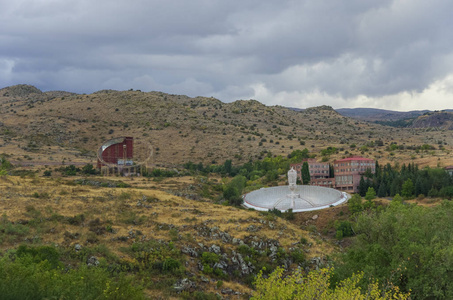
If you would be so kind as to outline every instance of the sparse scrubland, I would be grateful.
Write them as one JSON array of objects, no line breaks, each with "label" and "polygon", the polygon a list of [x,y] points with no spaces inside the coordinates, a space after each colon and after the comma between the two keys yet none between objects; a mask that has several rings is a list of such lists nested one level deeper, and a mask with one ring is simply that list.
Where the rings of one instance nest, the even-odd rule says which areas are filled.
[{"label": "sparse scrubland", "polygon": [[[195,98],[161,93],[102,91],[89,95],[79,95],[62,92],[46,92],[24,86],[0,90],[0,109],[0,295],[5,299],[250,299],[320,299],[451,299],[453,295],[453,253],[451,245],[453,178],[442,168],[453,164],[451,131],[440,129],[395,128],[358,121],[341,116],[328,107],[312,108],[299,112],[281,107],[267,107],[256,101],[242,101],[226,104],[212,98]],[[346,204],[319,211],[300,213],[274,211],[260,212],[241,208],[241,195],[256,189],[285,183],[289,165],[309,157],[328,162],[351,155],[361,155],[378,160],[375,174],[366,174],[360,185],[360,191]],[[132,136],[147,139],[154,148],[153,164],[140,177],[102,177],[95,168],[97,148],[104,140],[116,136]]]}]

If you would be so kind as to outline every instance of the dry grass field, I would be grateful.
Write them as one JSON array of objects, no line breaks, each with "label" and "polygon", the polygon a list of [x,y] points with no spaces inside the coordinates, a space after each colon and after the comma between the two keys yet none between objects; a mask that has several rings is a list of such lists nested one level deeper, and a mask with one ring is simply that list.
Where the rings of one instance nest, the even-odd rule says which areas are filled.
[{"label": "dry grass field", "polygon": [[[22,219],[28,219],[34,213],[40,212],[43,218],[49,218],[55,213],[67,217],[81,214],[85,216],[85,225],[98,218],[112,223],[112,227],[118,235],[125,234],[128,229],[140,230],[146,236],[166,240],[171,239],[166,231],[156,230],[156,226],[161,225],[165,227],[169,225],[180,227],[188,226],[193,227],[202,224],[211,224],[228,233],[233,237],[243,239],[247,237],[248,233],[245,229],[249,226],[257,223],[259,219],[267,218],[258,212],[209,203],[209,200],[191,200],[165,192],[174,180],[168,179],[158,185],[154,183],[144,184],[140,187],[126,188],[115,188],[75,185],[68,180],[38,178],[2,177],[0,181],[0,186],[3,192],[1,198],[1,209],[8,219],[16,222]],[[268,239],[278,239],[283,247],[287,247],[299,241],[302,236],[309,238],[307,232],[282,219],[271,218],[275,224],[275,228],[271,229],[267,226],[262,226],[260,233]],[[68,229],[78,230],[86,233],[89,228],[64,226],[54,230],[53,234]],[[198,236],[193,230],[188,229],[186,233],[190,235],[193,242],[203,242],[203,238]],[[46,241],[64,244],[64,239],[53,237]],[[314,256],[322,254],[318,250],[325,252],[327,249],[317,249],[309,255]],[[147,207],[137,204],[142,202],[151,204]],[[133,224],[143,217],[144,221]],[[187,184],[192,181],[186,177]],[[127,181],[123,182],[135,184]]]},{"label": "dry grass field", "polygon": [[[316,257],[324,257],[334,251],[334,247],[317,234],[301,229],[306,228],[271,215],[232,207],[214,204],[207,199],[192,200],[176,196],[169,191],[182,190],[195,183],[193,178],[168,179],[158,182],[134,179],[122,181],[132,186],[128,188],[112,188],[73,184],[78,178],[52,178],[5,176],[0,178],[0,208],[2,212],[2,226],[21,226],[23,233],[19,228],[11,230],[9,234],[1,234],[0,248],[4,250],[15,248],[21,244],[50,244],[72,252],[76,244],[95,249],[93,254],[103,260],[113,255],[123,261],[135,262],[134,257],[124,250],[136,243],[154,240],[174,243],[178,249],[189,247],[201,251],[200,244],[204,245],[206,251],[213,245],[220,246],[222,253],[229,253],[240,245],[237,239],[249,244],[254,242],[278,241],[279,248],[285,249],[289,253],[291,248],[298,247],[304,248],[307,262]],[[250,288],[242,283],[240,277],[223,280],[223,288],[228,287],[245,295],[250,293]],[[198,268],[198,259],[185,254],[186,270],[199,279],[204,275]],[[218,279],[202,284],[201,290],[215,292]],[[163,294],[151,288],[146,292],[154,297]],[[226,233],[229,238],[221,240]],[[96,180],[97,176],[89,179]]]}]

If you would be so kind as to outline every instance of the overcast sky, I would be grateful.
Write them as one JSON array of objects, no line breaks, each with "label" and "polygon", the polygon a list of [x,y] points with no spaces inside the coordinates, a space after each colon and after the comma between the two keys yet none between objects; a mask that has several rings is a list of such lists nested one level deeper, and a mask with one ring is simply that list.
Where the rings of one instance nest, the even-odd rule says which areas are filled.
[{"label": "overcast sky", "polygon": [[0,87],[23,83],[31,84],[44,91],[59,90],[81,93],[90,93],[103,89],[155,91],[192,96],[212,96],[226,102],[242,99],[255,99],[267,105],[280,105],[303,108],[326,104],[335,108],[354,107],[370,107],[398,110],[453,108],[453,1],[449,0],[281,0],[277,1],[263,0],[120,0],[0,0]]}]

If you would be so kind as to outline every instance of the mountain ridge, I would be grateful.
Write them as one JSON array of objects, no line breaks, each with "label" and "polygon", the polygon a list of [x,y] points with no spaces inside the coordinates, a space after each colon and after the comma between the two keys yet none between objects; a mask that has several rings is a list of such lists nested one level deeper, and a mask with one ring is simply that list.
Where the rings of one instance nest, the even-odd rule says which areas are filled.
[{"label": "mountain ridge", "polygon": [[[154,164],[159,165],[178,165],[189,161],[207,164],[223,163],[227,158],[238,164],[262,158],[270,154],[287,156],[294,150],[307,148],[315,156],[322,157],[321,150],[330,147],[342,149],[331,158],[339,158],[353,154],[367,156],[383,160],[410,159],[410,153],[403,157],[387,157],[384,152],[371,152],[366,150],[371,144],[388,145],[397,141],[403,141],[412,148],[425,144],[453,145],[453,138],[439,132],[427,132],[413,128],[396,129],[343,116],[328,106],[320,106],[298,111],[280,106],[267,106],[255,100],[240,100],[230,103],[224,103],[212,97],[192,97],[156,92],[102,90],[89,94],[78,94],[66,92],[42,92],[31,86],[22,85],[0,89],[0,114],[2,122],[0,126],[0,146],[17,156],[32,155],[50,158],[45,148],[59,147],[72,148],[94,159],[97,148],[105,141],[118,136],[131,136],[148,141],[154,148]],[[420,155],[416,153],[412,155],[424,161]]]}]

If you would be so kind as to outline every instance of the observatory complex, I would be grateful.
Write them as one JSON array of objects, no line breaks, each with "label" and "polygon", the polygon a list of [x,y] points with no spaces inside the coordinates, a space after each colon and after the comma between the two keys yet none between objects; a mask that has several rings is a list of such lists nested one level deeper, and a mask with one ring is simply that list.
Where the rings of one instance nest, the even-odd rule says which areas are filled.
[{"label": "observatory complex", "polygon": [[288,186],[280,186],[260,189],[249,193],[243,196],[244,206],[261,211],[265,211],[277,209],[283,212],[292,209],[293,212],[298,212],[318,210],[338,205],[347,201],[351,197],[348,193],[325,187],[304,185],[300,186],[296,186],[297,176],[297,172],[292,167],[288,172]]},{"label": "observatory complex", "polygon": [[353,156],[351,157],[345,158],[334,161],[332,167],[326,162],[318,162],[314,159],[306,159],[299,163],[290,165],[298,172],[298,176],[302,181],[301,171],[302,167],[305,162],[308,164],[310,176],[310,185],[315,186],[331,187],[343,191],[357,193],[361,177],[365,174],[367,170],[373,174],[375,173],[375,160],[358,156]]}]

